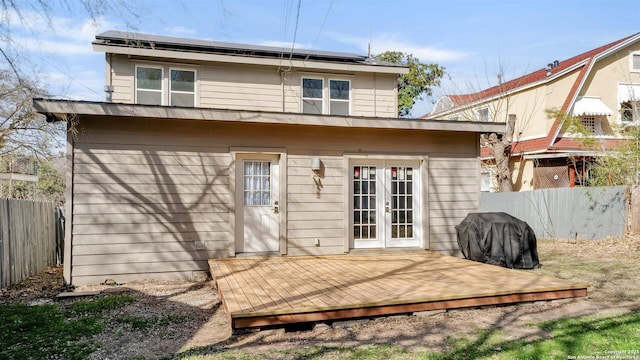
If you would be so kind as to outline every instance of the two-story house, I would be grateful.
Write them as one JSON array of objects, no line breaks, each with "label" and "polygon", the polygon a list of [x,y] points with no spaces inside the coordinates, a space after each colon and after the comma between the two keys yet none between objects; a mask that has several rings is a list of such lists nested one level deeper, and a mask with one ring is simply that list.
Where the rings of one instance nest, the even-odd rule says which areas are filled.
[{"label": "two-story house", "polygon": [[401,119],[397,117],[397,75],[406,73],[408,68],[352,54],[234,44],[111,31],[96,36],[93,49],[105,53],[107,101],[101,102],[69,101],[35,99],[33,105],[51,121],[66,120],[70,129],[67,144],[67,166],[65,278],[68,283],[83,284],[113,279],[117,281],[190,277],[197,272],[206,271],[208,258],[260,255],[281,256],[343,254],[362,249],[406,248],[458,253],[454,226],[479,205],[479,133],[500,131],[505,124]]},{"label": "two-story house", "polygon": [[[562,61],[550,61],[546,67],[507,82],[499,76],[495,86],[471,94],[443,96],[437,102],[432,112],[424,117],[432,119],[476,121],[480,122],[505,121],[510,114],[516,115],[516,120],[511,162],[513,186],[515,190],[527,190],[556,187],[566,187],[589,183],[589,164],[602,152],[616,147],[624,137],[620,130],[638,124],[638,103],[640,99],[640,34],[635,34]],[[569,126],[568,117],[582,124],[582,131],[588,132],[596,141],[598,149],[588,147],[576,137],[581,136]],[[491,189],[491,166],[493,154],[490,148],[483,148],[484,171],[486,190]]]}]

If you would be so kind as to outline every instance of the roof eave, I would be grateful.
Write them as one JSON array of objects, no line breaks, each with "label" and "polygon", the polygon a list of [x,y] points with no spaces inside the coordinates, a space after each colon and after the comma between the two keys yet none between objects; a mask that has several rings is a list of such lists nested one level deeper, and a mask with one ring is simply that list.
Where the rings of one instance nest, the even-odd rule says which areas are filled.
[{"label": "roof eave", "polygon": [[485,123],[414,119],[344,116],[317,115],[293,113],[236,110],[203,108],[189,108],[98,102],[38,99],[33,99],[33,106],[36,111],[43,114],[54,115],[63,118],[68,114],[95,116],[131,117],[146,118],[210,121],[245,123],[258,123],[288,125],[326,126],[348,128],[396,129],[403,130],[465,132],[480,133],[505,132],[506,123]]},{"label": "roof eave", "polygon": [[310,60],[301,60],[281,58],[258,57],[200,52],[175,51],[171,50],[140,48],[112,45],[93,41],[92,45],[94,51],[131,56],[133,56],[186,60],[193,61],[222,62],[227,63],[233,63],[249,65],[263,65],[279,67],[292,67],[306,69],[358,72],[397,74],[407,74],[409,71],[408,67],[376,65]]}]

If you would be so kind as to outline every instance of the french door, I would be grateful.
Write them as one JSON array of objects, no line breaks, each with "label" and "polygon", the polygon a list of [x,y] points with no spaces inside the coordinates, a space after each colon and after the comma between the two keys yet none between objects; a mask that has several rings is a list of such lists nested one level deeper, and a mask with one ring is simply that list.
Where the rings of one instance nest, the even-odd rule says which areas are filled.
[{"label": "french door", "polygon": [[351,248],[373,248],[416,247],[420,246],[419,225],[419,205],[420,179],[419,162],[413,161],[353,160],[350,166],[350,207],[351,211],[350,222],[352,230]]}]

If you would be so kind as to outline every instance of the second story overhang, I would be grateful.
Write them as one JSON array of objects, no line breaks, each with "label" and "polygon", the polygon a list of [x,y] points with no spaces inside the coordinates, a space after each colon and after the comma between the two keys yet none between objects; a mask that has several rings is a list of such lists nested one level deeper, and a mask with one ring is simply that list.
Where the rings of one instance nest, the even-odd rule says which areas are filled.
[{"label": "second story overhang", "polygon": [[170,60],[175,59],[193,61],[215,62],[269,66],[285,68],[294,68],[311,71],[329,71],[378,73],[391,74],[406,74],[409,70],[407,66],[384,62],[364,56],[348,53],[274,47],[228,43],[143,34],[117,31],[108,31],[96,36],[96,40],[92,44],[94,50],[112,54],[120,54],[135,57],[154,58]]},{"label": "second story overhang", "polygon": [[341,128],[358,128],[424,131],[439,131],[477,133],[499,133],[505,131],[506,123],[453,121],[422,119],[390,118],[355,116],[337,116],[255,111],[246,111],[203,108],[188,108],[148,105],[126,104],[98,102],[59,100],[33,99],[33,106],[36,111],[47,116],[47,122],[66,120],[69,116],[86,115],[91,116],[129,118],[145,118],[199,121],[231,122],[236,123],[257,123],[279,125],[295,125],[318,126]]}]

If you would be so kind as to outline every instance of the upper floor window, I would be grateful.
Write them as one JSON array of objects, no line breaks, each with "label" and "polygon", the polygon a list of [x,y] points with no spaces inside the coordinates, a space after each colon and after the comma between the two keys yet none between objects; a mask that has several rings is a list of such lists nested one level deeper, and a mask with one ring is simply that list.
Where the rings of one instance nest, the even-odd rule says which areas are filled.
[{"label": "upper floor window", "polygon": [[340,80],[328,79],[328,88],[325,88],[325,79],[321,78],[302,78],[302,112],[308,114],[319,114],[346,115],[350,115],[350,80]]},{"label": "upper floor window", "polygon": [[345,116],[350,114],[349,107],[350,109],[350,82],[347,80],[330,80],[330,108],[329,113],[332,115],[345,115]]},{"label": "upper floor window", "polygon": [[485,107],[477,109],[477,113],[476,115],[477,121],[485,122],[489,122],[490,115],[489,114],[489,109],[488,107]]},{"label": "upper floor window", "polygon": [[137,66],[136,71],[135,88],[136,104],[161,105],[162,103],[163,89],[162,85],[163,81],[163,69],[156,67]]},{"label": "upper floor window", "polygon": [[323,83],[323,79],[307,78],[302,78],[302,112],[308,114],[323,114],[323,91],[324,87]]},{"label": "upper floor window", "polygon": [[[195,94],[196,71],[192,70],[170,68],[168,72],[169,76],[165,79],[165,72],[166,68],[153,66],[140,65],[135,68],[135,104],[160,105],[164,105],[188,107],[194,107],[196,103]],[[165,91],[166,87],[170,90]]]},{"label": "upper floor window", "polygon": [[191,107],[195,106],[195,71],[176,69],[170,69],[170,106],[176,106]]},{"label": "upper floor window", "polygon": [[630,54],[630,71],[635,72],[640,72],[640,52],[635,52]]}]

